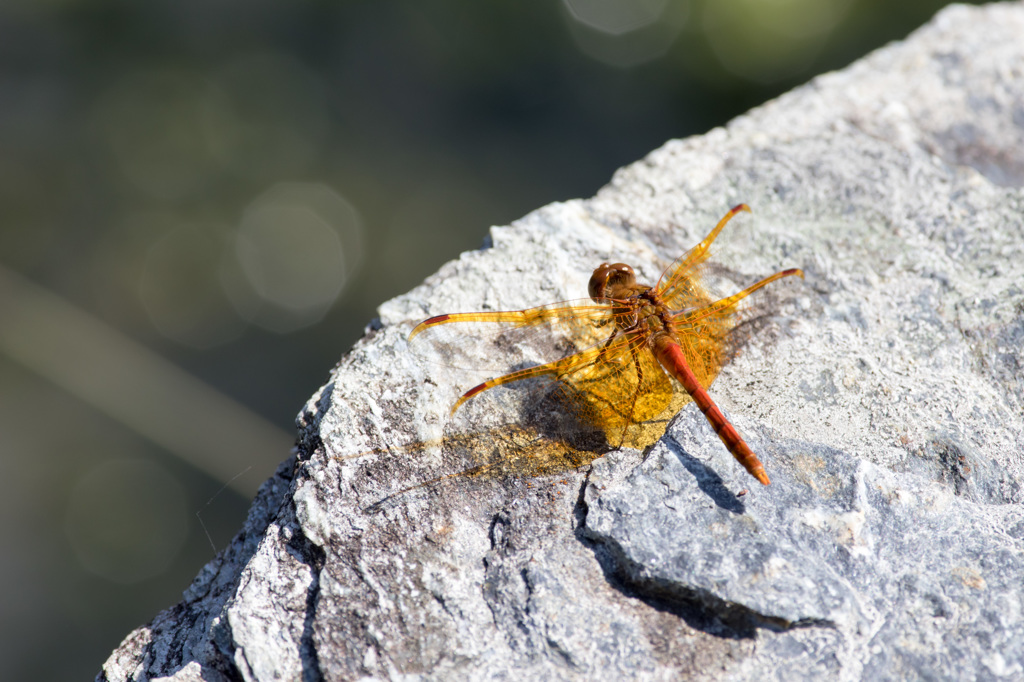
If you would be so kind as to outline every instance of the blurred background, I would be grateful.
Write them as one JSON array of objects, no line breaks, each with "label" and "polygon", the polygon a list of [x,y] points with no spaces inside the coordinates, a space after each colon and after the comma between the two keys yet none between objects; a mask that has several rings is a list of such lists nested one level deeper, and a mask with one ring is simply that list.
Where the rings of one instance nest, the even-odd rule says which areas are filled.
[{"label": "blurred background", "polygon": [[0,7],[0,539],[0,666],[6,679],[89,679],[127,632],[176,602],[200,567],[226,545],[242,522],[252,493],[290,451],[296,413],[372,319],[376,305],[409,289],[461,251],[479,247],[490,225],[507,223],[548,202],[592,195],[618,169],[672,138],[699,134],[824,71],[838,68],[925,23],[945,0],[575,0],[466,2],[450,0],[4,0]]}]

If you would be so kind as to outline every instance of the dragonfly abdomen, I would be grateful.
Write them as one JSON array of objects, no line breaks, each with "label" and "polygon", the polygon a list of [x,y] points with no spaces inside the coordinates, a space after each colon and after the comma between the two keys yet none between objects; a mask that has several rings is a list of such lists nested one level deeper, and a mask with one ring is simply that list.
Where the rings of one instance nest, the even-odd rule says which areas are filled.
[{"label": "dragonfly abdomen", "polygon": [[654,351],[659,361],[668,373],[678,380],[704,415],[723,443],[740,464],[762,484],[768,485],[770,481],[761,462],[715,403],[694,374],[687,361],[681,347],[667,335],[660,335],[654,345]]}]

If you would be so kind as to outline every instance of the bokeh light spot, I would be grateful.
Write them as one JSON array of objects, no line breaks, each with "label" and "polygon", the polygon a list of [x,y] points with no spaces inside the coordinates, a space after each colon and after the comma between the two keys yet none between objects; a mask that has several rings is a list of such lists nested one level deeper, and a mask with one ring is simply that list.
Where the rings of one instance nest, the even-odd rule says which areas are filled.
[{"label": "bokeh light spot", "polygon": [[594,29],[613,35],[620,35],[657,22],[667,5],[669,0],[563,0],[564,4],[574,19]]},{"label": "bokeh light spot", "polygon": [[634,67],[654,60],[664,55],[685,25],[689,12],[689,0],[645,0],[641,2],[618,2],[614,0],[563,0],[566,8],[565,17],[570,34],[578,49],[588,56],[607,65],[622,68]]},{"label": "bokeh light spot", "polygon": [[207,88],[202,81],[183,72],[154,70],[135,73],[122,79],[99,100],[94,113],[97,126],[110,148],[123,176],[136,187],[155,199],[177,200],[205,187],[217,165],[203,136],[202,117]]},{"label": "bokeh light spot", "polygon": [[149,249],[139,285],[140,299],[154,326],[165,337],[185,345],[197,348],[209,348],[237,338],[245,326],[222,288],[221,275],[226,229],[213,225],[193,225],[185,224],[169,230]]},{"label": "bokeh light spot", "polygon": [[[226,267],[225,286],[240,314],[252,316],[255,323],[273,331],[288,332],[320,321],[363,260],[362,226],[358,213],[344,198],[326,186],[318,183],[280,183],[255,199],[246,210],[236,235],[234,254],[238,268]],[[247,287],[240,287],[237,279],[230,276],[234,272],[240,272]],[[259,298],[260,306],[253,306],[252,296]]]},{"label": "bokeh light spot", "polygon": [[177,555],[188,536],[188,505],[184,490],[175,477],[155,463],[137,460],[111,460],[97,466],[79,480],[70,496],[65,525],[68,539],[81,565],[90,572],[116,583],[136,583],[156,576],[164,571]]},{"label": "bokeh light spot", "polygon": [[205,105],[204,127],[211,149],[228,168],[242,176],[263,180],[294,174],[308,167],[320,151],[329,130],[329,121],[323,84],[319,78],[294,58],[278,53],[263,53],[235,59],[215,74]]},{"label": "bokeh light spot", "polygon": [[706,5],[703,24],[711,46],[721,65],[734,74],[751,81],[767,84],[798,74],[807,68],[823,48],[829,36],[846,14],[852,0],[835,0],[828,2],[817,0],[720,0]]}]

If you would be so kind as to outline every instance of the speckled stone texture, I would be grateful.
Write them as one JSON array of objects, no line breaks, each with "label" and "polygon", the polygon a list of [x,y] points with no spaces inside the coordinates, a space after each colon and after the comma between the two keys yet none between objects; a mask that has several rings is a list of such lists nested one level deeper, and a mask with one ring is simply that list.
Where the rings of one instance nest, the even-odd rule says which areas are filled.
[{"label": "speckled stone texture", "polygon": [[[415,290],[381,306],[379,321],[343,360],[299,416],[300,447],[259,492],[247,524],[230,548],[204,569],[179,603],[132,633],[105,664],[98,680],[447,679],[1020,679],[1024,677],[1024,173],[1024,3],[972,7],[951,6],[911,37],[814,81],[706,135],[671,142],[618,173],[594,198],[544,207],[508,227],[492,228],[489,248],[463,255]],[[692,404],[671,420],[665,437],[644,453],[623,448],[536,478],[508,474],[552,449],[518,430],[513,398],[482,399],[450,421],[448,407],[478,377],[473,371],[436,365],[408,349],[406,338],[415,321],[443,312],[520,308],[584,295],[591,268],[605,260],[630,262],[650,282],[667,262],[697,242],[730,206],[743,201],[755,210],[731,223],[720,238],[725,277],[739,288],[784,267],[802,267],[807,279],[786,279],[757,294],[761,315],[741,329],[741,350],[710,391],[764,462],[773,484],[762,488],[731,458]],[[521,458],[493,476],[457,477],[394,496],[402,489],[491,458]]]}]

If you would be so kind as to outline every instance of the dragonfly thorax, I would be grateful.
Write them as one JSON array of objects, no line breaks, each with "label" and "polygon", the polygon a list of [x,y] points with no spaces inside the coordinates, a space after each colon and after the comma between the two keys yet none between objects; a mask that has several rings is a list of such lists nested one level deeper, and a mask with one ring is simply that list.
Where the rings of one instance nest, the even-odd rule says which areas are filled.
[{"label": "dragonfly thorax", "polygon": [[665,306],[652,288],[642,288],[631,303],[633,308],[633,318],[632,329],[641,329],[652,341],[655,336],[674,335],[675,331],[673,324]]}]

